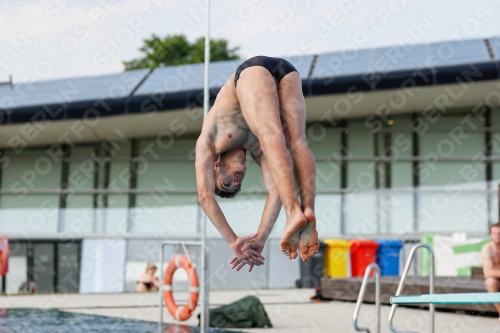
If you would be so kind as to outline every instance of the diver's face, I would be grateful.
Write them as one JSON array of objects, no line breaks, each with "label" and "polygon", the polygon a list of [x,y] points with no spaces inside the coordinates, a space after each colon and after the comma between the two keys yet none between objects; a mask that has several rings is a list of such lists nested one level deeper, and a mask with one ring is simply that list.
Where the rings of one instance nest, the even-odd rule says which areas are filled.
[{"label": "diver's face", "polygon": [[225,192],[235,192],[240,188],[246,173],[246,167],[245,163],[241,164],[242,163],[234,164],[228,163],[223,166],[216,163],[215,168],[217,172],[217,176],[215,180],[217,188]]}]

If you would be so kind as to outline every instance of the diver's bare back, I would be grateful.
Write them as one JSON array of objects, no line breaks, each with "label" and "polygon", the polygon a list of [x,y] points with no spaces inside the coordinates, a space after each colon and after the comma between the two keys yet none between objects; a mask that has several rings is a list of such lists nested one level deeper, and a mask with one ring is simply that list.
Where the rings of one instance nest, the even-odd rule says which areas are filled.
[{"label": "diver's bare back", "polygon": [[205,121],[210,127],[210,134],[213,139],[214,149],[214,153],[218,155],[232,149],[240,146],[251,153],[252,156],[258,156],[262,153],[258,139],[255,134],[251,131],[244,117],[237,97],[236,90],[233,82],[235,74],[233,74],[221,89],[212,108]]}]

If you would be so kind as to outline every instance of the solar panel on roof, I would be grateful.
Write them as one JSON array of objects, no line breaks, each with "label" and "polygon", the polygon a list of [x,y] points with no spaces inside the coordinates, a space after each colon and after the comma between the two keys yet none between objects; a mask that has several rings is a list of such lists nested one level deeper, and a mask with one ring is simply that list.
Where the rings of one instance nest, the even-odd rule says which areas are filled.
[{"label": "solar panel on roof", "polygon": [[62,79],[46,81],[19,83],[14,84],[10,89],[0,89],[0,107],[22,107],[34,105],[55,104],[62,104],[79,101],[104,99],[113,98],[120,98],[128,96],[147,74],[149,70],[136,70],[122,73],[91,77]]},{"label": "solar panel on roof", "polygon": [[[157,93],[168,93],[191,90],[203,89],[204,85],[204,63],[192,64],[159,68],[155,69],[135,93],[134,95],[141,95]],[[214,62],[210,64],[209,73],[209,88],[215,88],[222,87],[241,62],[241,60],[226,61]]]},{"label": "solar panel on roof", "polygon": [[84,89],[79,96],[79,100],[104,99],[114,99],[129,96],[130,94],[144,78],[150,70],[148,69],[128,71],[123,73],[103,76],[95,77]]},{"label": "solar panel on roof", "polygon": [[[157,93],[171,93],[181,91],[204,89],[204,64],[199,64],[193,64],[160,68],[155,69],[135,93],[134,95],[143,95]],[[244,60],[238,60],[211,62],[209,72],[209,88],[221,88]],[[289,61],[297,68],[302,78],[307,78],[313,57],[311,54],[306,56],[300,56],[284,57]]]},{"label": "solar panel on roof", "polygon": [[86,85],[90,82],[91,78],[73,78],[69,79],[64,79],[56,80],[21,83],[14,84],[13,89],[13,93],[15,100],[16,107],[23,107],[33,105],[56,104],[63,104],[71,102],[78,99],[78,96]]},{"label": "solar panel on roof", "polygon": [[135,92],[134,95],[138,95],[158,93],[171,92],[186,90],[190,83],[193,77],[191,68],[200,65],[184,65],[182,66],[174,66],[154,69],[152,73],[147,78]]},{"label": "solar panel on roof", "polygon": [[372,66],[372,72],[388,72],[402,70],[408,70],[425,67],[429,67],[427,49],[427,45],[419,44],[414,44],[412,45],[405,45],[389,47],[386,47],[374,49],[374,56]]},{"label": "solar panel on roof", "polygon": [[0,86],[0,96],[7,93],[12,90],[12,86],[9,84],[3,84],[1,85]]},{"label": "solar panel on roof", "polygon": [[3,109],[8,109],[14,107],[14,99],[12,95],[12,86],[8,85],[0,85],[0,110]]},{"label": "solar panel on roof", "polygon": [[371,71],[372,49],[363,49],[361,50],[349,50],[337,52],[322,54],[318,56],[312,77],[316,78],[323,77],[347,76],[351,75],[367,73]]},{"label": "solar panel on roof", "polygon": [[497,38],[493,38],[489,39],[491,47],[492,47],[494,54],[495,58],[497,61],[500,60],[500,37],[495,37]]},{"label": "solar panel on roof", "polygon": [[[483,40],[456,41],[419,45],[398,46],[373,49],[351,50],[321,54],[317,58],[311,78],[348,76],[374,72],[386,72],[419,68],[429,66],[447,66],[472,63],[489,62],[490,57]],[[104,98],[120,98],[128,96],[146,76],[149,69],[102,76],[66,79],[9,85],[0,85],[0,108],[8,108],[99,99]],[[204,77],[203,64],[193,64],[155,69],[134,93],[138,95],[203,89]],[[243,60],[211,62],[209,82],[211,88],[221,87]],[[308,78],[314,55],[284,57],[297,68],[303,79]],[[500,37],[489,39],[496,60],[500,59]]]},{"label": "solar panel on roof", "polygon": [[473,40],[452,41],[446,42],[434,43],[430,44],[431,57],[430,58],[431,64],[435,67],[439,67],[473,63],[489,62],[490,58],[483,40],[481,39],[475,39]]}]

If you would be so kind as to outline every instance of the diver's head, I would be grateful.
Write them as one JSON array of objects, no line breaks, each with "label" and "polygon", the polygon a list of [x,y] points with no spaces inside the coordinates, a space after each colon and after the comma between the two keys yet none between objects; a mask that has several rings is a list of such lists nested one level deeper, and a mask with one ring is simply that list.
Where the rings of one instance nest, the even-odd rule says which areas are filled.
[{"label": "diver's head", "polygon": [[221,154],[218,158],[214,165],[215,194],[223,198],[234,198],[241,189],[242,182],[246,173],[246,150],[241,147],[238,147]]}]

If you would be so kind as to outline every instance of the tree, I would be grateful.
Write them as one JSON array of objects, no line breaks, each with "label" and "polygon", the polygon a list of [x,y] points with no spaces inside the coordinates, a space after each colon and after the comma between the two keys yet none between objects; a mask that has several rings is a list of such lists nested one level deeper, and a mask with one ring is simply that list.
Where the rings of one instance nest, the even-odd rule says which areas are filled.
[{"label": "tree", "polygon": [[[167,36],[163,39],[153,34],[151,38],[143,40],[144,44],[139,50],[144,54],[143,57],[129,61],[124,61],[125,70],[129,70],[170,66],[185,64],[199,63],[204,62],[204,49],[205,37],[199,38],[192,44],[182,35]],[[216,61],[240,59],[237,54],[238,46],[229,50],[227,41],[222,39],[210,40],[210,61]]]}]

